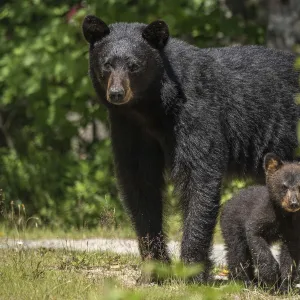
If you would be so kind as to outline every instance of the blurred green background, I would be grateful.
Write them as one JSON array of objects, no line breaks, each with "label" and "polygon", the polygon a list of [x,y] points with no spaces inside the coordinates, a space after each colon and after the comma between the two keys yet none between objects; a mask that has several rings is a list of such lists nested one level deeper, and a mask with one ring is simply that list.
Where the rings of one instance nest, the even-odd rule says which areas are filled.
[{"label": "blurred green background", "polygon": [[[2,220],[12,214],[24,214],[38,217],[42,225],[54,227],[75,228],[104,226],[115,227],[129,223],[119,200],[115,182],[105,108],[98,104],[88,76],[88,46],[82,37],[81,24],[85,15],[89,13],[95,14],[108,23],[119,21],[148,23],[158,18],[164,19],[169,25],[171,34],[201,47],[225,46],[235,44],[266,44],[270,46],[297,51],[298,32],[291,30],[290,34],[294,37],[293,42],[285,41],[276,21],[270,24],[271,16],[278,13],[276,6],[266,7],[264,1],[242,1],[193,0],[187,1],[165,0],[135,0],[69,1],[41,0],[19,1],[1,1],[0,6],[0,186],[4,194],[1,204]],[[246,182],[235,180],[224,188],[223,200],[227,200],[236,189],[244,186]],[[172,188],[170,185],[167,194],[172,212],[176,209],[176,200],[171,197]],[[290,4],[290,13],[300,8],[300,4]],[[288,16],[281,15],[285,20]]]}]

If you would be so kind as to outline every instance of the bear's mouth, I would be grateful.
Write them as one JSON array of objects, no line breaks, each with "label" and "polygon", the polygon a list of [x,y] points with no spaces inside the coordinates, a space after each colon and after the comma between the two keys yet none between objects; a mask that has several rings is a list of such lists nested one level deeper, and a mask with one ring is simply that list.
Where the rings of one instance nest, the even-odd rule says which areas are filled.
[{"label": "bear's mouth", "polygon": [[300,205],[299,200],[291,195],[290,191],[289,190],[283,199],[282,198],[281,205],[282,207],[285,211],[294,213],[300,210]]},{"label": "bear's mouth", "polygon": [[300,207],[294,208],[293,208],[289,206],[287,207],[282,207],[288,212],[292,212],[292,213],[296,212],[300,210]]}]

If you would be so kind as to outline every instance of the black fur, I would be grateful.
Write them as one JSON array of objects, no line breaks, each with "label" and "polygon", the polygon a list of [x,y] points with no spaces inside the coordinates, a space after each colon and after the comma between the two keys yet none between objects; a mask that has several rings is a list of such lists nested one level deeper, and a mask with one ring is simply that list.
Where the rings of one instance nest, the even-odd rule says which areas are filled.
[{"label": "black fur", "polygon": [[[261,162],[264,154],[272,150],[285,159],[290,159],[297,144],[296,133],[296,121],[298,117],[293,97],[298,90],[297,74],[292,70],[295,58],[293,54],[255,46],[209,49],[200,49],[177,39],[166,36],[167,31],[163,23],[147,34],[148,25],[136,23],[117,23],[109,26],[110,33],[94,43],[90,43],[90,75],[95,89],[101,102],[107,107],[111,126],[111,136],[117,177],[122,197],[130,214],[138,235],[142,258],[150,257],[169,261],[162,228],[163,208],[164,172],[168,170],[183,203],[184,221],[184,230],[181,255],[183,261],[193,263],[204,262],[208,271],[210,265],[209,256],[213,232],[218,212],[222,180],[228,173],[257,176],[261,169]],[[107,96],[107,89],[112,83],[108,78],[113,78],[113,82],[130,82],[131,99],[119,97],[117,106]],[[88,36],[90,32],[85,32],[85,20],[83,26],[84,35]],[[200,281],[203,277],[199,275],[195,280]]]},{"label": "black fur", "polygon": [[168,40],[169,36],[169,32],[167,24],[163,21],[158,20],[154,22],[153,22],[146,27],[143,31],[142,35],[144,39],[148,41],[152,46],[158,49],[162,49],[166,44]]},{"label": "black fur", "polygon": [[[283,163],[278,157],[273,154],[268,154],[265,158],[265,166],[267,186],[253,186],[241,191],[224,205],[224,208],[221,214],[221,227],[227,250],[227,260],[230,273],[232,278],[246,282],[254,281],[254,266],[258,271],[258,280],[265,285],[273,287],[280,286],[281,291],[286,291],[291,285],[295,279],[300,257],[300,165],[298,162],[292,163]],[[280,264],[277,263],[270,250],[270,245],[278,241],[282,242],[280,258]]]},{"label": "black fur", "polygon": [[85,21],[83,24],[83,31],[85,39],[90,43],[95,43],[93,42],[100,41],[105,35],[109,34],[109,29],[107,25],[101,20],[94,16],[90,15],[85,17]]}]

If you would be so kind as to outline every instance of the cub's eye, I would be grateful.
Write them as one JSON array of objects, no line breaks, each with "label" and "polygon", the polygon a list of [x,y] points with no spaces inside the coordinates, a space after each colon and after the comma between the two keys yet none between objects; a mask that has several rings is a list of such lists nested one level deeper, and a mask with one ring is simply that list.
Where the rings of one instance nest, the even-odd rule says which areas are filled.
[{"label": "cub's eye", "polygon": [[285,183],[283,183],[282,186],[283,189],[286,190],[288,189],[288,185]]},{"label": "cub's eye", "polygon": [[134,63],[130,63],[128,66],[129,71],[135,73],[133,72],[137,72],[140,68],[140,66],[138,64]]}]

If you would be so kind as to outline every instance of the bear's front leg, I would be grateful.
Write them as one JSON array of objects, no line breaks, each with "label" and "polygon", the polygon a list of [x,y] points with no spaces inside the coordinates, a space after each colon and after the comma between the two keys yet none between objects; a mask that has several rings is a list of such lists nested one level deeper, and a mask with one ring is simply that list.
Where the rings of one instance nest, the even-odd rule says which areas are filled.
[{"label": "bear's front leg", "polygon": [[279,288],[281,292],[286,293],[287,293],[292,289],[292,285],[297,275],[297,271],[299,266],[300,246],[298,242],[294,243],[289,242],[291,243],[283,243],[281,247],[280,260],[280,265],[281,281],[280,286]]},{"label": "bear's front leg", "polygon": [[246,226],[246,234],[247,240],[254,264],[257,268],[258,274],[258,279],[262,284],[275,289],[278,284],[280,278],[279,265],[273,256],[269,245],[265,239],[261,236],[260,232],[264,232],[262,226],[257,225],[253,222],[249,222]]},{"label": "bear's front leg", "polygon": [[134,123],[131,118],[118,114],[119,115],[110,114],[111,134],[116,173],[118,181],[121,197],[124,202],[135,228],[138,239],[140,252],[143,260],[148,259],[160,260],[166,262],[170,261],[163,232],[162,223],[163,211],[162,194],[164,186],[164,179],[163,175],[164,169],[164,158],[163,153],[158,142],[145,132],[139,125]]}]

